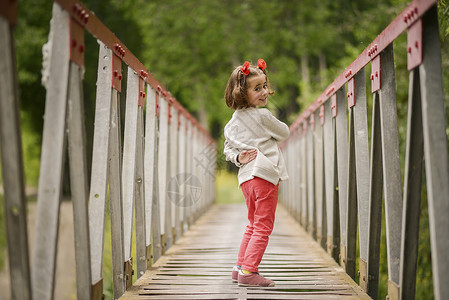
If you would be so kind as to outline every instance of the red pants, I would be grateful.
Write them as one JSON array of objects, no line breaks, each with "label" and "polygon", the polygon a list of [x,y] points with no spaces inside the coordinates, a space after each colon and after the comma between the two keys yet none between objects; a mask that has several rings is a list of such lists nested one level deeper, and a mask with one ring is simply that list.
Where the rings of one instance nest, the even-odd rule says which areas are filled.
[{"label": "red pants", "polygon": [[242,266],[242,269],[253,272],[258,272],[258,267],[268,244],[269,236],[273,229],[278,196],[278,186],[258,177],[256,177],[248,181],[244,182],[241,186],[248,210],[248,217],[249,223],[246,227],[239,251],[237,265]]}]

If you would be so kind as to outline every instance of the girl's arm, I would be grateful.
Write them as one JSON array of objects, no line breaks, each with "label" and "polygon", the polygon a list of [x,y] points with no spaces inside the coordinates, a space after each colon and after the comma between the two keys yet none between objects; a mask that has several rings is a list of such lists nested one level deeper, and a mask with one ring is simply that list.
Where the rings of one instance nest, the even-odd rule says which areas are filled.
[{"label": "girl's arm", "polygon": [[236,149],[231,146],[227,139],[225,139],[224,146],[224,154],[225,156],[227,161],[230,161],[236,165],[237,167],[241,167],[243,164],[237,161],[237,157],[240,152]]},{"label": "girl's arm", "polygon": [[257,149],[245,150],[244,150],[240,152],[234,148],[231,147],[227,141],[226,139],[225,142],[225,148],[224,153],[226,157],[226,160],[233,162],[238,167],[240,167],[245,164],[255,159],[257,155]]},{"label": "girl's arm", "polygon": [[289,128],[286,124],[279,120],[275,117],[272,114],[268,109],[261,109],[263,112],[262,119],[262,123],[267,131],[273,138],[279,142],[280,142],[288,138],[289,134]]}]

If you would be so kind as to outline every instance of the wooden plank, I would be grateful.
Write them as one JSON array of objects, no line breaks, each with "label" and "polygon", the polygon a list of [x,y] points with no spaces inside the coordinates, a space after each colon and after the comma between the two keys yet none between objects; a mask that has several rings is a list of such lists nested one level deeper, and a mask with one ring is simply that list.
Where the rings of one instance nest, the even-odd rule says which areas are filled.
[{"label": "wooden plank", "polygon": [[68,144],[70,167],[70,178],[74,220],[75,242],[76,272],[77,294],[77,299],[88,299],[91,295],[91,282],[89,230],[88,209],[88,195],[89,191],[87,179],[87,166],[85,136],[84,101],[82,91],[81,69],[72,61],[70,65],[69,90],[68,98],[69,104],[67,114]]},{"label": "wooden plank", "polygon": [[179,184],[176,179],[179,178],[178,163],[178,136],[179,132],[178,127],[178,112],[173,105],[170,105],[170,122],[169,126],[170,134],[170,148],[169,158],[170,166],[168,180],[168,185],[169,183],[167,194],[171,207],[171,231],[173,234],[173,243],[180,237],[179,207],[180,195],[178,190]]},{"label": "wooden plank", "polygon": [[435,297],[437,299],[449,299],[449,263],[445,256],[449,247],[448,229],[449,225],[449,203],[447,199],[449,192],[449,170],[448,149],[445,117],[441,54],[437,16],[437,7],[433,6],[423,18],[423,63],[419,68],[420,75],[423,117],[424,147],[429,211],[429,224],[431,239],[432,263]]},{"label": "wooden plank", "polygon": [[138,106],[137,125],[136,150],[135,188],[135,215],[136,249],[137,271],[137,278],[144,274],[147,268],[147,253],[146,234],[150,235],[150,231],[146,232],[145,206],[144,183],[144,171],[143,167],[144,161],[144,149],[143,151],[144,143],[144,127],[143,106]]},{"label": "wooden plank", "polygon": [[[187,173],[186,175],[187,155],[186,150],[188,141],[186,133],[186,119],[183,114],[179,113],[179,123],[178,146],[181,151],[178,151],[178,167],[179,165],[178,171],[180,175],[180,182],[183,183],[186,179]],[[179,220],[180,224],[179,229],[177,227],[177,236],[184,234],[185,229],[184,227],[186,223],[186,212],[185,205],[186,207],[185,201],[188,190],[186,184],[182,184],[179,193],[183,197],[184,201],[179,204]]]},{"label": "wooden plank", "polygon": [[315,120],[314,140],[315,144],[315,151],[314,155],[315,163],[315,182],[316,204],[317,236],[317,240],[325,250],[327,239],[327,231],[325,218],[326,216],[325,204],[325,200],[324,169],[324,160],[323,137],[323,127],[320,121],[319,111],[317,111],[314,118]]},{"label": "wooden plank", "polygon": [[[237,286],[229,280],[229,274],[225,277],[218,277],[200,278],[196,277],[186,278],[182,281],[180,280],[173,276],[158,276],[156,275],[152,276],[150,280],[142,281],[139,287],[146,288],[162,286],[168,289],[172,287],[181,287],[185,285],[216,285]],[[277,280],[281,280],[283,281],[276,285],[277,288],[301,285],[302,284],[318,286],[316,285],[331,285],[335,287],[342,285],[347,286],[347,281],[340,279],[335,279],[335,275],[331,275],[329,276],[318,276],[302,277],[300,282],[296,279],[290,280],[286,277],[278,277]]]},{"label": "wooden plank", "polygon": [[368,275],[367,286],[367,291],[370,296],[374,298],[378,296],[379,265],[381,228],[382,214],[382,204],[383,174],[382,159],[380,118],[378,93],[374,93],[373,97],[372,120],[371,147],[370,177],[369,216],[369,227],[368,252],[367,271]]},{"label": "wooden plank", "polygon": [[349,151],[347,181],[348,184],[346,209],[346,258],[346,264],[345,262],[346,272],[355,280],[356,256],[357,232],[357,183],[356,165],[355,142],[354,107],[351,107],[349,111]]},{"label": "wooden plank", "polygon": [[308,200],[307,202],[308,197],[307,174],[307,166],[308,168],[307,159],[307,135],[305,130],[301,137],[301,150],[300,154],[301,164],[302,168],[301,169],[300,183],[301,191],[301,205],[300,209],[301,213],[301,221],[304,228],[307,228],[308,220]]},{"label": "wooden plank", "polygon": [[[251,299],[285,299],[322,300],[324,295],[302,295],[300,299],[297,295],[256,295],[250,294]],[[194,299],[247,299],[248,294],[244,293],[239,293],[235,294],[227,293],[229,294],[214,295],[213,298],[209,295],[195,295]],[[127,296],[123,299],[129,300],[140,299],[174,299],[178,300],[187,298],[185,297],[181,297],[178,295],[157,295],[153,296],[147,295],[143,296],[139,296]],[[326,299],[344,299],[349,300],[362,299],[357,296],[353,296],[331,295],[326,295]],[[365,299],[371,299],[369,298],[362,298]],[[192,297],[187,297],[188,298]]]},{"label": "wooden plank", "polygon": [[[293,299],[313,297],[309,299],[326,299],[334,297],[359,299],[368,297],[332,258],[328,256],[324,249],[291,218],[282,206],[278,207],[276,214],[276,222],[273,237],[269,244],[265,255],[260,266],[261,273],[277,282],[274,288],[255,288],[240,287],[231,281],[231,271],[236,259],[243,228],[246,224],[244,203],[234,205],[215,205],[192,226],[189,231],[152,266],[135,284],[131,289],[124,294],[123,299],[165,299],[196,298],[219,299],[223,298],[234,299],[246,298],[276,299],[289,298]],[[230,236],[231,242],[226,238],[215,238],[222,233],[226,236]]]},{"label": "wooden plank", "polygon": [[395,76],[393,46],[391,43],[381,54],[381,88],[379,92],[380,113],[382,142],[382,154],[384,186],[385,211],[388,269],[389,279],[397,285],[399,284],[399,270],[401,238],[403,201],[401,187],[402,183],[399,150],[398,127],[397,114]]},{"label": "wooden plank", "polygon": [[333,127],[334,119],[333,121],[331,103],[332,102],[328,101],[322,105],[324,105],[324,122],[323,126],[324,136],[324,166],[325,170],[324,174],[325,186],[326,211],[327,233],[327,250],[337,261],[338,257],[338,254],[336,250],[339,243],[338,233],[340,228],[336,226],[336,212],[338,212],[338,208],[336,205],[336,201],[335,197],[336,193],[335,189],[336,175],[335,177],[336,172],[335,168],[336,164],[335,159],[335,139]]},{"label": "wooden plank", "polygon": [[106,208],[108,165],[109,143],[109,130],[111,114],[111,100],[113,93],[111,86],[112,78],[112,51],[103,44],[99,42],[99,58],[97,78],[96,105],[93,144],[91,181],[90,185],[89,202],[89,225],[91,252],[91,262],[92,284],[98,282],[102,277],[102,269],[104,238],[104,232]]},{"label": "wooden plank", "polygon": [[[347,128],[348,124],[346,104],[347,104],[344,86],[336,91],[337,110],[338,110],[335,120],[336,130],[335,132],[336,136],[336,146],[335,150],[337,154],[338,192],[339,212],[340,219],[339,221],[340,227],[340,240],[342,248],[346,248],[347,244],[346,235],[347,237],[347,204],[348,182],[348,139]],[[346,259],[343,256],[342,259]]]},{"label": "wooden plank", "polygon": [[5,215],[11,288],[11,299],[31,299],[31,288],[30,267],[27,229],[26,204],[24,181],[24,173],[21,136],[17,76],[12,28],[7,20],[0,16],[0,44],[4,46],[5,50],[0,58],[0,84],[0,143],[2,159],[1,163],[3,178]]},{"label": "wooden plank", "polygon": [[113,275],[113,293],[116,298],[123,294],[125,290],[125,286],[124,263],[125,259],[124,255],[123,230],[122,192],[121,175],[121,138],[120,105],[119,101],[120,99],[119,92],[113,89],[111,103],[109,138],[108,170],[109,186],[109,199],[111,223],[111,243]]},{"label": "wooden plank", "polygon": [[306,149],[307,175],[307,193],[308,213],[308,217],[307,230],[315,240],[316,238],[316,214],[315,191],[315,177],[314,144],[314,135],[312,130],[312,126],[309,126],[307,130],[306,143],[307,151]]},{"label": "wooden plank", "polygon": [[409,93],[408,106],[407,131],[404,182],[404,205],[401,248],[400,273],[401,299],[415,299],[416,277],[418,248],[419,238],[419,225],[421,201],[422,173],[422,169],[424,153],[421,100],[419,82],[419,72],[416,70],[411,70],[409,78]]},{"label": "wooden plank", "polygon": [[159,199],[158,164],[158,118],[156,109],[158,104],[159,95],[148,84],[147,89],[147,96],[145,131],[145,143],[144,166],[145,190],[145,199],[146,237],[146,243],[148,247],[152,242],[153,261],[157,261],[161,254],[161,240],[160,217]]},{"label": "wooden plank", "polygon": [[363,68],[354,76],[355,104],[353,110],[355,141],[356,168],[357,176],[357,196],[358,210],[359,230],[361,234],[359,235],[360,245],[360,258],[367,262],[368,254],[369,220],[369,186],[370,182],[369,153],[368,132],[366,88],[365,75],[365,69]]},{"label": "wooden plank", "polygon": [[52,299],[54,291],[55,273],[58,233],[59,213],[65,151],[65,140],[67,95],[69,68],[69,21],[69,14],[61,8],[59,4],[53,3],[52,19],[49,36],[50,56],[48,63],[48,72],[49,76],[46,80],[47,89],[45,111],[45,119],[43,133],[38,193],[36,229],[31,272],[32,276],[32,299]]},{"label": "wooden plank", "polygon": [[[186,118],[186,125],[185,123],[186,129],[186,162],[185,173],[188,174],[192,174],[192,164],[193,160],[192,149],[193,143],[192,145],[191,139],[193,130],[193,126],[190,120]],[[185,208],[185,216],[186,230],[188,230],[191,226],[193,222],[192,221],[192,209],[191,205],[186,205]],[[187,194],[187,189],[186,192]]]},{"label": "wooden plank", "polygon": [[[174,290],[170,291],[162,290],[153,290],[149,291],[145,290],[140,290],[138,295],[144,295],[148,294],[153,295],[176,295],[191,296],[205,294],[209,295],[212,297],[216,294],[221,294],[225,292],[229,292],[228,288],[215,287],[215,289],[206,288],[202,287],[204,288],[188,291],[178,291]],[[334,294],[343,295],[355,295],[349,290],[325,291],[317,291],[299,292],[287,291],[283,292],[276,289],[276,291],[270,290],[265,290],[262,289],[258,290],[251,290],[251,294],[277,295],[287,294],[288,295],[304,295],[311,294],[330,295]]]},{"label": "wooden plank", "polygon": [[124,237],[124,254],[127,261],[131,258],[133,222],[133,214],[135,195],[135,186],[136,182],[135,178],[136,170],[136,156],[137,134],[138,111],[139,91],[139,76],[128,66],[127,86],[126,103],[123,153],[122,174],[123,215]]},{"label": "wooden plank", "polygon": [[[170,230],[166,228],[171,226],[166,226],[167,222],[167,215],[166,211],[170,209],[170,206],[167,206],[167,191],[168,167],[169,136],[168,113],[168,104],[166,100],[161,97],[160,102],[159,136],[158,149],[158,168],[159,192],[160,222],[161,235],[165,237],[167,243],[168,236],[171,236]],[[164,250],[166,245],[161,245]]]}]

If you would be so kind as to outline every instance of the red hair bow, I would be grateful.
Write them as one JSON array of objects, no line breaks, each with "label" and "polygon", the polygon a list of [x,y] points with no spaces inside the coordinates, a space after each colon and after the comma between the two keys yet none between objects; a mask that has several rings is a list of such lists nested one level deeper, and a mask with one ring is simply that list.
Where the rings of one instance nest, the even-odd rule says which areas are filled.
[{"label": "red hair bow", "polygon": [[266,62],[262,59],[258,59],[258,68],[261,68],[259,69],[264,70],[266,67]]},{"label": "red hair bow", "polygon": [[240,69],[244,75],[249,75],[249,71],[250,63],[247,61],[245,61],[245,63],[243,65]]}]

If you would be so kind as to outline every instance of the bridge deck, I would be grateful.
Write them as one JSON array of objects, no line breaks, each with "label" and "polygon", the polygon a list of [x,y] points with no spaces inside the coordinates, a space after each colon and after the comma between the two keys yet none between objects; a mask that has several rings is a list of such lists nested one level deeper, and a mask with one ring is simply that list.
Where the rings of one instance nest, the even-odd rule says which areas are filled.
[{"label": "bridge deck", "polygon": [[246,219],[246,208],[243,203],[231,205],[214,205],[170,250],[125,293],[122,299],[370,299],[362,290],[295,221],[282,206],[278,206],[275,227],[260,267],[261,274],[275,281],[276,286],[267,288],[248,288],[240,287],[231,281],[231,270],[235,262]]}]

